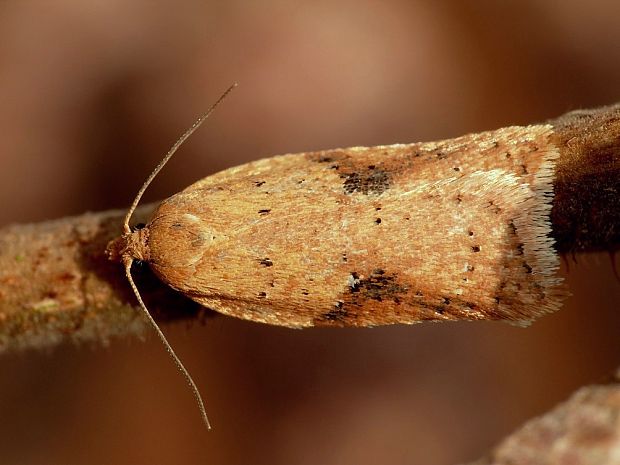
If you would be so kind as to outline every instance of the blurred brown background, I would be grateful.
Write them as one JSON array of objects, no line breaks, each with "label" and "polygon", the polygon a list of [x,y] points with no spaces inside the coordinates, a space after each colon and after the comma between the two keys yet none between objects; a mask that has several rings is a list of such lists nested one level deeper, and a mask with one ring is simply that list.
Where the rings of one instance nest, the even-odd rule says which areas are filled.
[{"label": "blurred brown background", "polygon": [[[0,7],[0,223],[38,221],[95,210],[126,207],[145,178],[176,138],[235,80],[241,84],[201,131],[193,137],[147,192],[146,201],[161,199],[212,172],[266,155],[354,145],[370,145],[438,139],[506,125],[540,121],[574,109],[620,101],[620,4],[616,1],[401,1],[343,0],[300,2],[63,0],[53,1],[1,1]],[[46,353],[5,354],[0,359],[0,464],[74,464],[448,464],[474,459],[528,418],[544,412],[582,384],[602,381],[620,362],[620,288],[607,255],[582,257],[563,270],[574,294],[563,310],[524,330],[501,323],[449,324],[355,330],[327,329],[296,331],[251,324],[222,317],[188,328],[183,323],[163,328],[202,389],[215,430],[206,434],[188,389],[156,339],[112,341],[108,348],[63,346]]]}]

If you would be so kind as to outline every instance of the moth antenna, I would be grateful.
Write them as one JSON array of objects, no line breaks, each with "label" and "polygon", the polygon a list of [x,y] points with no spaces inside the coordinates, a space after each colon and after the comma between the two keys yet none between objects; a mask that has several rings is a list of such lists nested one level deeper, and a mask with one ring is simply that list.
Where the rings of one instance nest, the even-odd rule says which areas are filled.
[{"label": "moth antenna", "polygon": [[138,192],[125,218],[123,227],[125,233],[131,233],[129,222],[143,195],[149,185],[178,149],[202,124],[210,115],[214,110],[237,85],[237,83],[233,83],[219,98],[201,117],[197,119],[193,125],[176,141],[165,156],[156,167],[144,183]]},{"label": "moth antenna", "polygon": [[204,423],[209,431],[211,427],[201,395],[193,379],[167,340],[165,336],[149,312],[139,292],[131,274],[131,267],[133,260],[128,257],[123,260],[126,275],[132,289],[138,301],[143,314],[157,334],[177,368],[186,379],[195,398]]}]

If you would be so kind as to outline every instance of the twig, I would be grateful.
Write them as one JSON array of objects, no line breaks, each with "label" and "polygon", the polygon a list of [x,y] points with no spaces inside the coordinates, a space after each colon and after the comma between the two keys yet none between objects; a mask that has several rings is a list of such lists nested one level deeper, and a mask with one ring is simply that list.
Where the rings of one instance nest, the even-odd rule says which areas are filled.
[{"label": "twig", "polygon": [[555,129],[554,140],[560,149],[561,157],[556,169],[555,194],[551,216],[553,230],[552,234],[556,241],[556,249],[562,253],[601,250],[616,251],[620,245],[620,104],[591,110],[583,110],[572,112],[549,122]]},{"label": "twig", "polygon": [[[107,211],[36,224],[8,226],[0,230],[0,351],[5,350],[48,346],[67,339],[78,341],[104,341],[115,335],[138,333],[146,328],[136,309],[136,304],[119,265],[108,261],[104,253],[107,242],[120,234],[124,211]],[[554,185],[555,195],[551,217],[558,252],[569,253],[602,250],[616,251],[620,244],[620,104],[593,110],[574,112],[549,122],[555,129],[553,139],[560,152]],[[146,269],[135,274],[140,288],[149,307],[159,321],[183,318],[196,318],[202,311],[196,304],[164,286]],[[146,220],[155,205],[147,205],[136,212],[137,222]]]},{"label": "twig", "polygon": [[[147,328],[136,308],[135,298],[128,286],[121,267],[109,261],[105,254],[106,244],[120,233],[125,211],[117,210],[95,213],[35,224],[7,226],[0,231],[0,351],[5,350],[49,346],[65,340],[106,342],[111,336],[126,334],[139,334]],[[200,311],[198,305],[161,284],[148,270],[138,270],[136,277],[151,310],[159,321],[184,318],[196,318]],[[140,208],[135,214],[138,221],[146,220],[156,205],[148,205]]]},{"label": "twig", "polygon": [[583,465],[601,465],[618,463],[618,451],[620,447],[620,383],[618,377],[612,383],[604,385],[593,385],[580,388],[565,402],[543,415],[528,422],[501,442],[488,456],[469,465],[553,465],[560,464]]}]

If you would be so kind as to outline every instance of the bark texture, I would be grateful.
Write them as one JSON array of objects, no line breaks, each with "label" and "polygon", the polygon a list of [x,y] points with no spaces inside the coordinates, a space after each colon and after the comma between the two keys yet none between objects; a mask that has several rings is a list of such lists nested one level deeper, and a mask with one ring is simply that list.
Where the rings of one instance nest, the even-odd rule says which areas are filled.
[{"label": "bark texture", "polygon": [[[148,328],[136,308],[135,297],[128,286],[121,266],[108,260],[105,254],[106,243],[120,234],[124,212],[119,210],[95,213],[34,224],[9,226],[0,230],[0,351],[49,346],[66,340],[106,342],[113,335],[138,334]],[[195,317],[199,312],[198,305],[159,283],[149,271],[136,266],[135,275],[147,304],[159,321],[175,318]],[[143,222],[150,214],[155,205],[147,205],[139,209],[136,219]]]}]

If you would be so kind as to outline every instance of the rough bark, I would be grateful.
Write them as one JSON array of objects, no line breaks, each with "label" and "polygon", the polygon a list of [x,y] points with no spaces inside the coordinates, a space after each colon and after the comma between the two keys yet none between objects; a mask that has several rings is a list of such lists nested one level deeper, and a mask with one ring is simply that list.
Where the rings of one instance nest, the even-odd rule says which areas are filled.
[{"label": "rough bark", "polygon": [[[135,299],[127,283],[121,266],[108,260],[105,254],[106,243],[120,234],[125,211],[118,210],[95,213],[34,224],[8,226],[0,230],[0,351],[49,346],[65,340],[106,342],[111,336],[126,334],[139,334],[147,327],[137,309]],[[149,271],[136,266],[135,277],[149,308],[159,321],[197,316],[200,312],[199,306],[158,282]],[[146,220],[155,206],[148,205],[140,208],[135,215],[138,221]]]}]

